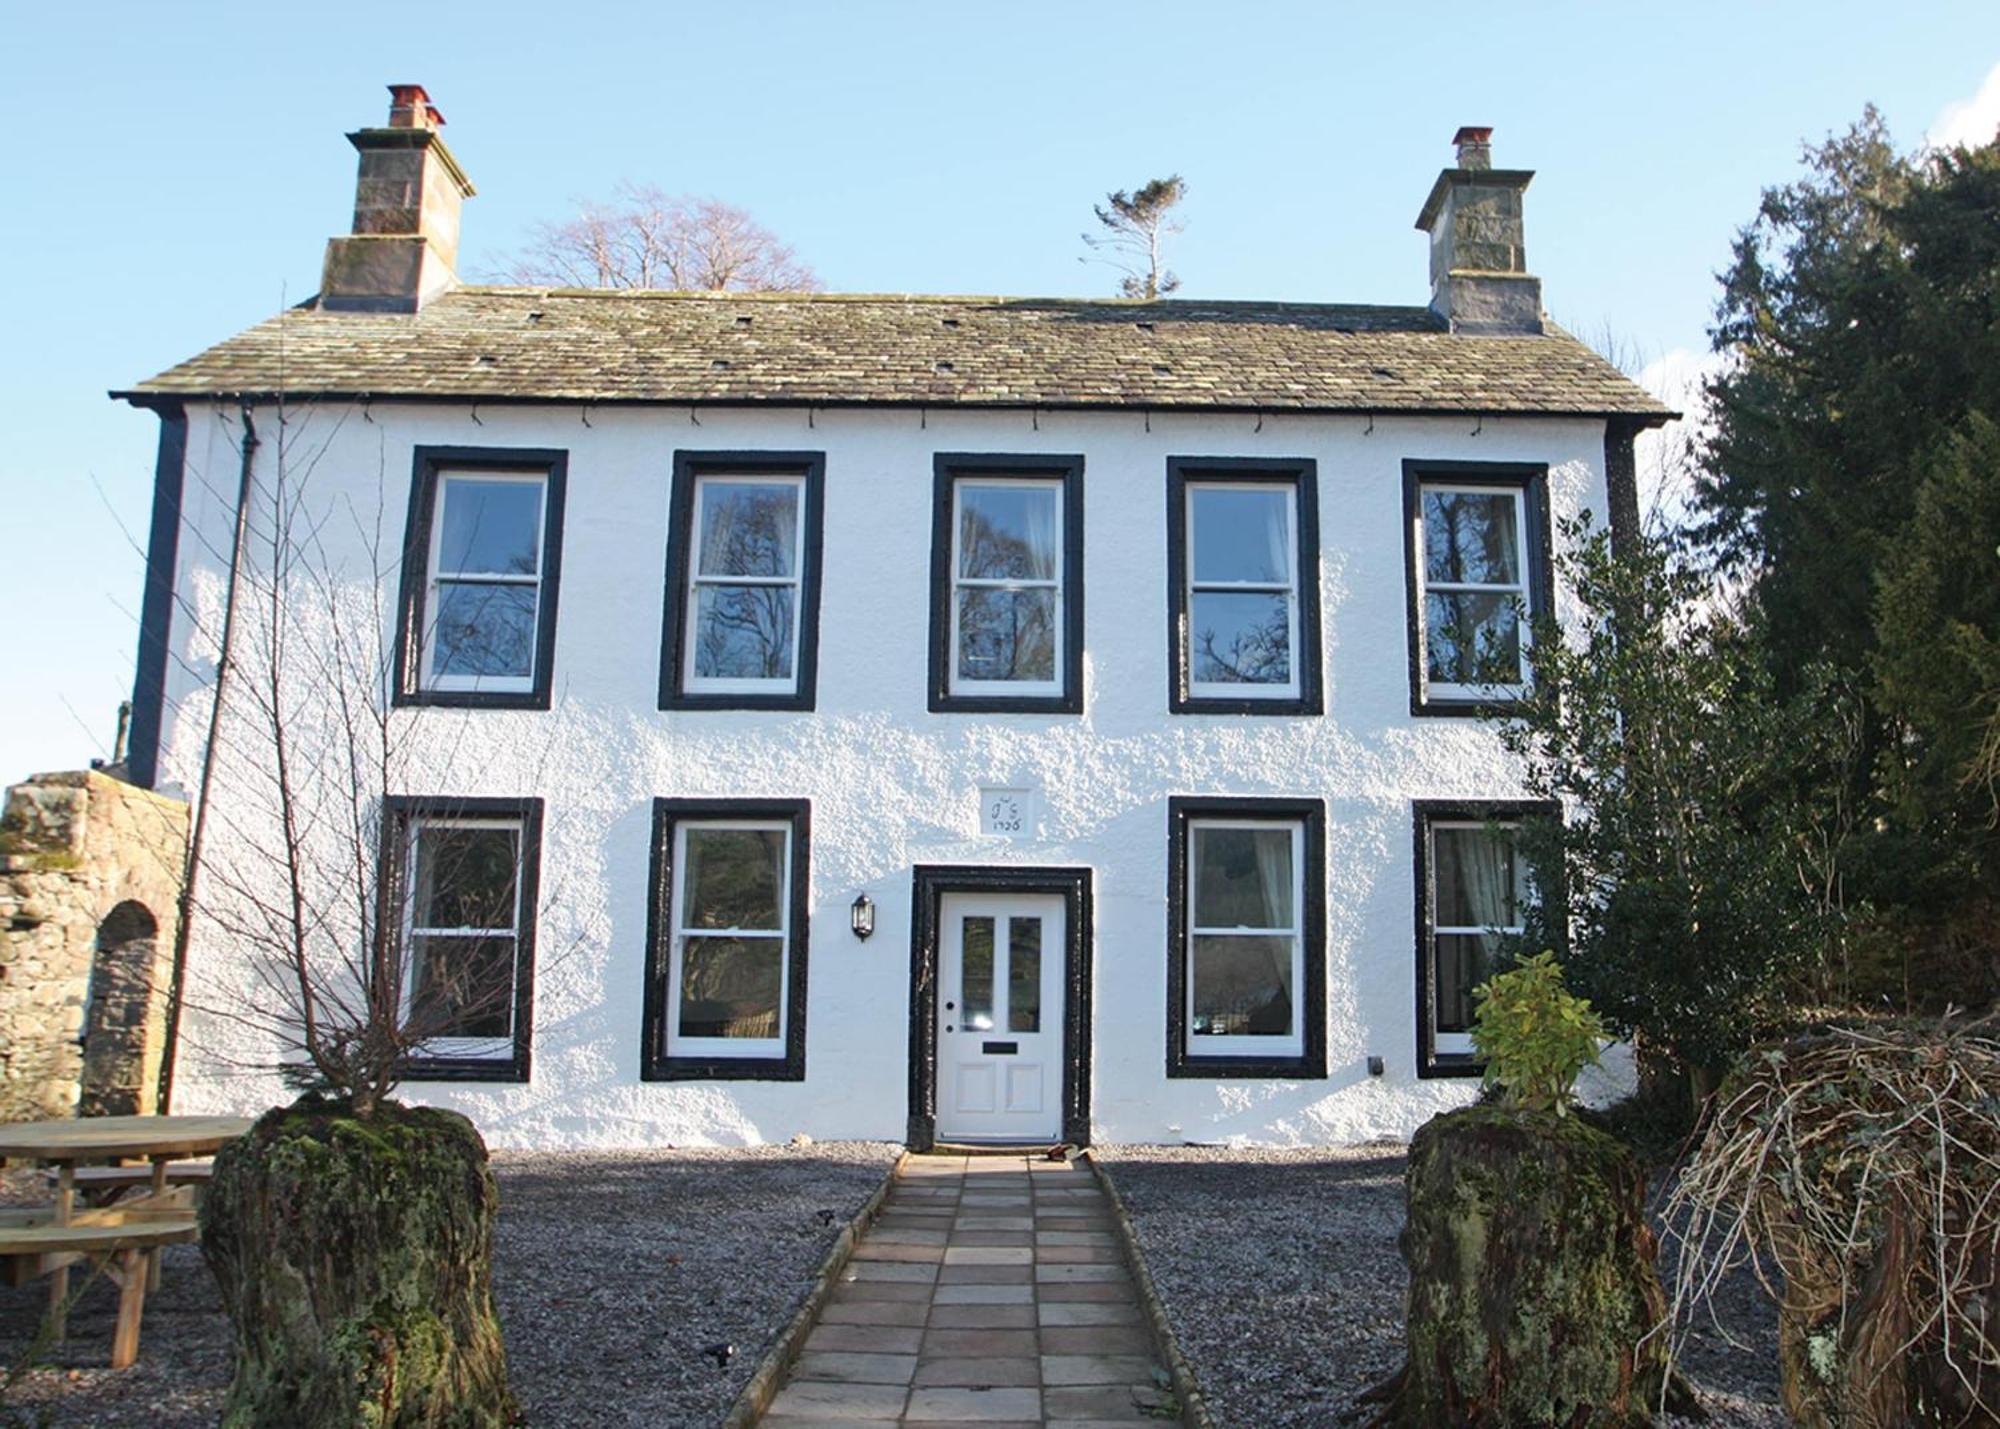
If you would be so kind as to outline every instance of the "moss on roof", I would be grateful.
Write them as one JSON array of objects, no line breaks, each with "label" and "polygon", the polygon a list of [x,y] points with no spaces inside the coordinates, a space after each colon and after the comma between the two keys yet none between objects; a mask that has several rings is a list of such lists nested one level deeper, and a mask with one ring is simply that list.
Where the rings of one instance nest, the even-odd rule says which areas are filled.
[{"label": "moss on roof", "polygon": [[1016,407],[1589,414],[1665,419],[1668,409],[1567,333],[1506,337],[1451,334],[1427,308],[1273,303],[867,295],[725,294],[461,287],[406,315],[327,312],[308,301],[117,395],[138,401],[230,395],[611,402]]}]

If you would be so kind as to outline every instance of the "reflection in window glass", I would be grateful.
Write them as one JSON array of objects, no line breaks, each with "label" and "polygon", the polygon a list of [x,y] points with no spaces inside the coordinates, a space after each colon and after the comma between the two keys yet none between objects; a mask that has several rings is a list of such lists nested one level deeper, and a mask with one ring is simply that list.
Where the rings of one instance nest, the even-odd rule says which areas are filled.
[{"label": "reflection in window glass", "polygon": [[994,957],[994,920],[990,917],[967,917],[962,920],[961,973],[961,990],[962,1026],[968,1030],[988,1030],[993,1027]]},{"label": "reflection in window glass", "polygon": [[1517,686],[1525,680],[1523,614],[1527,593],[1521,545],[1522,492],[1511,490],[1468,490],[1424,488],[1421,499],[1421,523],[1424,558],[1422,615],[1427,679],[1433,684],[1464,687]]},{"label": "reflection in window glass", "polygon": [[774,929],[780,927],[780,884],[787,832],[774,829],[688,828],[686,832],[688,904],[686,920],[690,926],[703,928]]},{"label": "reflection in window glass", "polygon": [[790,827],[782,825],[741,826],[688,822],[677,829],[677,872],[673,900],[675,931],[670,1047],[673,1039],[714,1039],[757,1046],[710,1055],[768,1055],[769,1044],[783,1038],[786,962],[790,947]]},{"label": "reflection in window glass", "polygon": [[1009,919],[1008,1006],[1007,1031],[1032,1033],[1040,1030],[1041,1000],[1041,962],[1043,925],[1041,917],[1016,917]]},{"label": "reflection in window glass", "polygon": [[1193,1032],[1198,1035],[1240,1035],[1287,1036],[1293,1031],[1293,938],[1285,937],[1197,936],[1193,939]]},{"label": "reflection in window glass", "polygon": [[961,591],[959,599],[959,678],[983,681],[1052,681],[1055,677],[1055,591],[1047,590],[974,589]]},{"label": "reflection in window glass", "polygon": [[779,938],[688,937],[683,945],[678,1032],[683,1037],[747,1038],[776,1038],[783,977],[782,963],[784,944]]},{"label": "reflection in window glass", "polygon": [[1294,687],[1293,652],[1296,636],[1295,486],[1228,485],[1190,485],[1187,490],[1189,570],[1187,595],[1189,680],[1195,685],[1267,687],[1272,695],[1291,693]]},{"label": "reflection in window glass", "polygon": [[1293,905],[1292,830],[1284,826],[1197,825],[1193,829],[1195,877],[1194,924],[1203,928],[1244,928],[1289,929],[1294,927]]},{"label": "reflection in window glass", "polygon": [[429,628],[426,647],[427,680],[472,688],[493,680],[514,688],[533,680],[536,655],[546,478],[445,473],[438,479],[430,573]]},{"label": "reflection in window glass", "polygon": [[733,689],[748,681],[788,686],[794,682],[799,592],[799,559],[804,507],[804,482],[796,477],[700,476],[696,485],[695,506],[698,537],[690,572],[688,663],[689,688],[701,689],[704,682],[719,682]]},{"label": "reflection in window glass", "polygon": [[1294,824],[1259,825],[1233,822],[1191,825],[1190,838],[1192,904],[1189,933],[1189,1033],[1196,1037],[1247,1037],[1296,1039],[1299,1034],[1296,1005],[1303,946],[1299,925]]},{"label": "reflection in window glass", "polygon": [[1058,679],[1062,593],[1060,577],[1061,489],[1054,483],[1023,480],[978,482],[963,479],[953,487],[956,506],[952,618],[954,629],[953,681],[1052,686]]},{"label": "reflection in window glass", "polygon": [[409,1029],[421,1039],[506,1038],[512,1033],[517,936],[520,829],[518,824],[425,821],[415,824],[410,900],[409,955],[405,990]]}]

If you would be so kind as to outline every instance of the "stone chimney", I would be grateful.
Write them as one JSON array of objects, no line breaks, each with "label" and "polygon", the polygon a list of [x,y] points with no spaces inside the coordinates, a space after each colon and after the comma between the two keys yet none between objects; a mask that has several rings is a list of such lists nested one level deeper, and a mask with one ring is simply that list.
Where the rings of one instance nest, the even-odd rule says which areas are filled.
[{"label": "stone chimney", "polygon": [[1457,333],[1510,335],[1539,334],[1544,331],[1540,281],[1528,273],[1525,258],[1522,197],[1534,172],[1491,167],[1491,128],[1464,127],[1454,136],[1457,164],[1440,172],[1415,225],[1430,236],[1431,308]]},{"label": "stone chimney", "polygon": [[458,284],[455,268],[461,204],[476,192],[437,131],[445,121],[420,85],[391,85],[392,102],[386,127],[362,129],[347,136],[360,155],[352,235],[330,239],[326,253],[319,302],[324,309],[340,311],[415,312],[428,300]]}]

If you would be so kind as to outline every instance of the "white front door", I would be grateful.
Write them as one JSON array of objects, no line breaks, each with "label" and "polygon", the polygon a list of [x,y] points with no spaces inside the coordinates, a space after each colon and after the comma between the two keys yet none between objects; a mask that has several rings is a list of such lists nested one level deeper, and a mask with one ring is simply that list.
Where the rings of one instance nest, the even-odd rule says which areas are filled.
[{"label": "white front door", "polygon": [[1026,894],[944,894],[941,899],[937,1025],[939,1030],[936,1138],[948,1142],[1054,1143],[1061,1135],[1063,1001],[1063,959],[1066,942],[1065,903],[1061,896]]}]

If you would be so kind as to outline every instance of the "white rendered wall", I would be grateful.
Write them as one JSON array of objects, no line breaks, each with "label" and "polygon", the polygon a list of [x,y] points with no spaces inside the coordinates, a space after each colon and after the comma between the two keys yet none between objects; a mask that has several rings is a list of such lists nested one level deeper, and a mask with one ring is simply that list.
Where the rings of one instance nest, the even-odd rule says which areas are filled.
[{"label": "white rendered wall", "polygon": [[[397,792],[545,799],[539,966],[536,973],[532,1081],[524,1085],[409,1084],[403,1095],[466,1111],[496,1146],[750,1144],[794,1135],[901,1139],[905,1131],[912,864],[1087,864],[1095,875],[1093,1128],[1097,1140],[1331,1143],[1406,1136],[1433,1113],[1469,1099],[1475,1083],[1416,1077],[1411,799],[1520,797],[1517,769],[1479,721],[1410,716],[1401,462],[1406,458],[1547,462],[1553,517],[1605,509],[1602,422],[1580,419],[1386,419],[1162,415],[1011,413],[733,411],[593,408],[460,407],[380,404],[293,412],[293,454],[314,453],[313,491],[382,521],[390,556],[399,548],[415,444],[560,447],[570,456],[551,711],[423,710],[419,737],[439,750],[439,786]],[[646,1084],[639,1076],[651,802],[656,796],[810,798],[813,830],[806,1081]],[[1327,1080],[1317,1082],[1170,1080],[1165,1077],[1167,797],[1174,795],[1319,796],[1327,802]],[[825,553],[816,712],[663,712],[656,710],[671,461],[675,450],[823,450],[826,460]],[[1081,716],[931,714],[926,707],[933,454],[939,451],[1084,454],[1085,705]],[[1312,458],[1318,465],[1326,714],[1315,718],[1168,715],[1165,462],[1171,456]],[[214,1009],[247,994],[243,964],[212,920],[195,921],[176,1111],[254,1110],[284,1097],[256,1035]],[[192,407],[179,591],[197,613],[219,608],[236,472],[234,409]],[[215,651],[189,619],[177,614],[161,779],[195,786]],[[1017,842],[978,836],[976,790],[992,784],[1040,788],[1041,837]],[[246,814],[211,825],[210,858],[249,857]],[[876,935],[864,944],[848,932],[848,904],[865,889],[879,908]],[[353,519],[327,526],[332,551],[367,567]],[[268,471],[277,414],[259,411]],[[1368,1055],[1385,1059],[1386,1077],[1367,1077]]]}]

